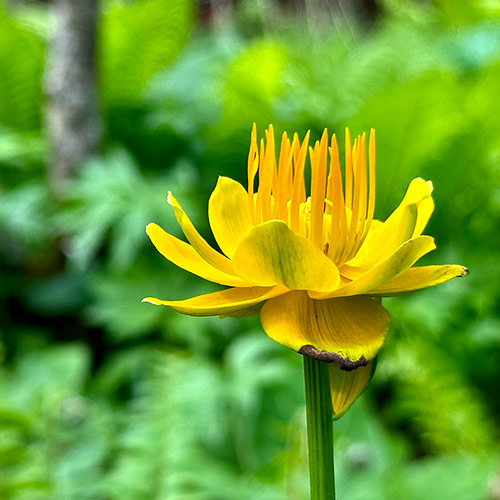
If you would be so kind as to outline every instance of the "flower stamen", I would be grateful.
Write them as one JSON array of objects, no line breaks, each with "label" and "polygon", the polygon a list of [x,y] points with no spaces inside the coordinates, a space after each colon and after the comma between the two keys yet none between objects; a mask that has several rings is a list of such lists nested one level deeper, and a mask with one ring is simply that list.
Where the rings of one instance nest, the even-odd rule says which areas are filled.
[{"label": "flower stamen", "polygon": [[[304,172],[305,162],[310,134],[308,131],[301,145],[299,141],[298,136],[294,135],[292,146],[294,161],[293,182],[292,194],[290,206],[290,228],[296,232],[300,232],[299,225],[299,209],[300,203],[306,201],[305,189]],[[294,143],[296,148],[293,148]]]},{"label": "flower stamen", "polygon": [[257,224],[255,209],[254,198],[254,187],[255,177],[257,173],[259,166],[259,158],[257,142],[257,135],[256,124],[254,123],[252,128],[251,135],[251,139],[247,165],[248,185],[248,198],[249,206],[253,224]]},{"label": "flower stamen", "polygon": [[[328,132],[325,128],[320,141],[309,147],[309,131],[301,143],[296,133],[291,142],[285,132],[282,137],[278,162],[275,155],[274,129],[271,125],[265,132],[265,139],[261,140],[258,148],[255,125],[252,130],[250,150],[248,161],[248,192],[251,216],[254,226],[270,220],[282,220],[294,231],[309,239],[340,267],[355,256],[366,238],[373,219],[375,202],[375,135],[372,128],[369,139],[368,163],[366,152],[366,134],[356,137],[352,145],[349,130],[345,131],[345,159],[344,182],[342,178],[337,140],[334,134],[328,147]],[[311,182],[310,197],[306,199],[306,189],[304,177],[305,163],[308,150],[311,164]],[[259,179],[258,191],[254,193],[254,183],[257,172]],[[330,159],[327,173],[327,158],[329,153]]]},{"label": "flower stamen", "polygon": [[340,167],[338,146],[335,134],[334,134],[331,141],[331,145],[329,149],[330,155],[330,162],[329,183],[327,196],[332,203],[331,214],[331,224],[328,249],[328,256],[335,262],[340,258],[347,232],[347,227],[344,196],[342,188],[342,179]]},{"label": "flower stamen", "polygon": [[345,194],[345,206],[352,210],[352,179],[353,175],[352,156],[351,143],[349,130],[346,126],[345,131]]},{"label": "flower stamen", "polygon": [[372,128],[370,132],[369,143],[369,194],[367,222],[365,228],[362,238],[363,242],[366,237],[371,226],[371,223],[373,219],[375,204],[375,169],[376,161],[375,138],[375,130]]},{"label": "flower stamen", "polygon": [[273,186],[273,193],[275,197],[275,209],[274,218],[288,222],[288,212],[287,203],[291,196],[292,188],[292,162],[291,145],[286,133],[285,131],[282,137],[279,160],[276,182]]},{"label": "flower stamen", "polygon": [[328,132],[325,128],[320,142],[316,142],[314,149],[309,148],[311,167],[311,224],[310,233],[313,244],[322,250],[323,246],[323,217],[325,205],[326,171],[328,140]]}]

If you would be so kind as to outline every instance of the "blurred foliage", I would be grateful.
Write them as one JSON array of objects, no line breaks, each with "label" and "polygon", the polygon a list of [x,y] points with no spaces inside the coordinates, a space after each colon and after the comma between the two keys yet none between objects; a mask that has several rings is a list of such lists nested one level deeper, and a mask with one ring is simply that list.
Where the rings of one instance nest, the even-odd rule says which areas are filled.
[{"label": "blurred foliage", "polygon": [[368,391],[336,425],[336,462],[339,499],[492,500],[499,498],[500,363],[500,134],[500,9],[497,2],[438,0],[430,3],[386,0],[370,28],[336,11],[324,26],[313,26],[306,17],[281,13],[277,3],[244,1],[236,5],[232,22],[222,30],[194,29],[195,6],[189,0],[106,0],[101,11],[99,60],[102,106],[108,131],[104,152],[82,165],[63,201],[53,200],[45,176],[46,141],[42,125],[42,78],[45,46],[55,26],[49,10],[34,3],[0,4],[0,63],[0,498],[8,500],[135,499],[234,499],[303,499],[307,496],[301,358],[267,339],[255,319],[189,318],[139,302],[146,295],[180,298],[218,289],[168,264],[149,243],[143,229],[151,220],[180,235],[165,199],[171,189],[204,235],[209,235],[205,204],[219,174],[244,181],[249,132],[254,120],[260,131],[272,121],[278,134],[285,130],[318,136],[325,125],[342,137],[344,125],[356,133],[375,127],[377,132],[377,215],[384,218],[399,201],[411,177],[421,176],[434,181],[436,210],[429,227],[439,246],[426,263],[459,263],[471,268],[471,276],[410,297],[386,300],[393,324]]},{"label": "blurred foliage", "polygon": [[41,76],[43,68],[44,49],[43,42],[36,33],[30,31],[19,23],[16,19],[9,16],[4,5],[0,4],[0,39],[3,47],[15,48],[15,50],[2,50],[0,58],[0,73],[3,77],[0,82],[0,123],[5,126],[20,130],[29,130],[39,128],[41,124]]},{"label": "blurred foliage", "polygon": [[101,45],[100,64],[103,94],[109,103],[124,107],[129,106],[133,107],[141,102],[141,93],[145,86],[153,75],[173,60],[187,40],[192,21],[194,5],[188,0],[137,0],[133,2],[125,2],[118,0],[107,0],[104,4],[102,17],[100,21],[100,39]]}]

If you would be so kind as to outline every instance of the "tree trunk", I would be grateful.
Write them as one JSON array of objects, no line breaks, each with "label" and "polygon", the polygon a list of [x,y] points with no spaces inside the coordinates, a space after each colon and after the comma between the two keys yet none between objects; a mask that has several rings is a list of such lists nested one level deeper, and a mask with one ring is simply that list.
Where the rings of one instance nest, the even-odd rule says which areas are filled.
[{"label": "tree trunk", "polygon": [[46,108],[46,124],[51,150],[48,168],[51,185],[55,194],[60,195],[64,192],[67,182],[84,159],[98,151],[102,134],[102,124],[97,101],[96,68],[96,32],[98,12],[98,0],[54,0],[53,4],[57,25],[55,34],[49,47],[45,78]]}]

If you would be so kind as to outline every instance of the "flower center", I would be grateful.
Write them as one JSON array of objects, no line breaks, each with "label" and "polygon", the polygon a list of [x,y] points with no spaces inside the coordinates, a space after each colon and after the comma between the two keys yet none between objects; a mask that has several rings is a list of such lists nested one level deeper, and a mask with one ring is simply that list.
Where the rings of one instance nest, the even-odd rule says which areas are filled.
[{"label": "flower center", "polygon": [[[329,144],[327,129],[323,133],[321,139],[309,148],[309,131],[301,143],[296,133],[291,142],[285,131],[282,137],[279,156],[277,162],[275,151],[274,131],[271,125],[265,132],[265,142],[263,138],[258,147],[256,129],[254,124],[251,136],[251,142],[248,160],[248,191],[251,216],[255,225],[274,219],[283,220],[295,232],[309,239],[340,267],[354,257],[368,234],[373,217],[375,202],[375,131],[371,129],[368,148],[368,167],[366,156],[366,134],[357,137],[352,145],[348,128],[345,132],[345,164],[342,175],[339,159],[339,151],[336,137],[333,133]],[[310,197],[306,195],[305,164],[308,151],[311,165]],[[254,193],[254,183],[258,173],[258,190]]]}]

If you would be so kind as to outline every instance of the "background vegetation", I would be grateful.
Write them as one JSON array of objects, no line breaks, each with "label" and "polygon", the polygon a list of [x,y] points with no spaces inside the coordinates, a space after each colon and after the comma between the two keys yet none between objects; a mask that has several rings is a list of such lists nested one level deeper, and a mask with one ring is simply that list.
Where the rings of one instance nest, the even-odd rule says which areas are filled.
[{"label": "background vegetation", "polygon": [[376,127],[378,143],[377,214],[384,218],[399,201],[412,177],[421,176],[434,181],[436,209],[427,232],[437,238],[438,248],[425,263],[460,263],[471,269],[471,276],[408,297],[386,300],[393,322],[371,386],[336,426],[336,462],[339,499],[358,500],[492,500],[500,498],[499,426],[500,336],[500,6],[496,1],[381,1],[370,15],[335,5],[321,24],[306,7],[263,0],[241,0],[215,29],[189,0],[104,0],[100,8],[98,57],[100,102],[106,128],[103,153],[81,165],[62,201],[52,196],[47,178],[48,139],[44,129],[42,83],[47,43],[56,23],[47,4],[0,2],[0,427],[0,499],[13,500],[163,500],[304,499],[307,491],[301,358],[265,337],[256,319],[195,319],[139,302],[147,294],[180,299],[215,288],[166,262],[149,243],[143,227],[152,220],[179,235],[165,198],[168,190],[175,192],[204,236],[209,234],[205,206],[219,174],[243,180],[250,129],[255,120],[261,133],[271,121],[279,133],[284,129],[318,137],[324,126],[341,135],[347,124],[355,134]]}]

